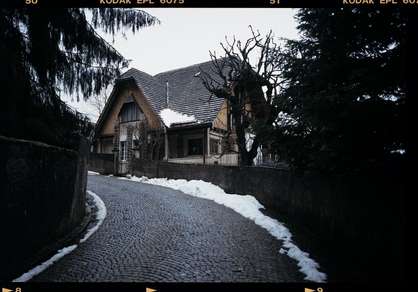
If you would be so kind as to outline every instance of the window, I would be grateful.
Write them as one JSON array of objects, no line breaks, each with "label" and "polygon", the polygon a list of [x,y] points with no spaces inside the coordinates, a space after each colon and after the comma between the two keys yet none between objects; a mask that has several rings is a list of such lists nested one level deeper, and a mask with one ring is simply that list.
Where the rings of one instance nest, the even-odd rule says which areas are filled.
[{"label": "window", "polygon": [[201,138],[197,138],[199,139],[189,139],[188,142],[188,155],[202,155],[203,153],[203,139]]},{"label": "window", "polygon": [[122,141],[121,143],[120,141],[120,160],[122,161],[126,161],[127,159],[127,146],[126,148],[127,144],[126,141]]},{"label": "window", "polygon": [[138,105],[134,102],[130,102],[124,104],[121,109],[119,115],[121,122],[127,122],[136,121],[144,119],[144,115]]},{"label": "window", "polygon": [[104,138],[101,140],[100,147],[100,153],[112,153],[113,147],[113,138]]},{"label": "window", "polygon": [[210,139],[210,154],[218,154],[219,152],[219,141],[216,139]]}]

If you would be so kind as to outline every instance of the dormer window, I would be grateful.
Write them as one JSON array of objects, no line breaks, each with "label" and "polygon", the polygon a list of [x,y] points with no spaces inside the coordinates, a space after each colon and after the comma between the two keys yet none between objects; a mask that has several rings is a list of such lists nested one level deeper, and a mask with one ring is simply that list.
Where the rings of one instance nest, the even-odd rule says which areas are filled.
[{"label": "dormer window", "polygon": [[120,111],[119,116],[121,123],[126,122],[139,121],[144,119],[144,114],[136,103],[137,102],[128,102],[123,105]]}]

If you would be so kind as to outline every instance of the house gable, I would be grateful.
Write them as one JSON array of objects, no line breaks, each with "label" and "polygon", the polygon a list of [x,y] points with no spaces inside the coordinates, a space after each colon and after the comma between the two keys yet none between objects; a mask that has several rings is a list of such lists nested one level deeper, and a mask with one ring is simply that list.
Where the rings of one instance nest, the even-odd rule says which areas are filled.
[{"label": "house gable", "polygon": [[96,136],[109,136],[114,134],[114,126],[117,121],[119,112],[124,102],[124,98],[132,94],[135,98],[135,100],[145,115],[150,126],[154,129],[161,127],[161,120],[159,116],[160,112],[167,107],[172,110],[182,114],[195,117],[195,122],[182,125],[176,125],[177,128],[198,126],[199,127],[205,124],[209,124],[218,129],[224,130],[228,130],[228,104],[224,99],[213,96],[204,86],[202,82],[198,77],[199,73],[203,71],[211,74],[214,79],[218,78],[214,72],[212,61],[202,63],[189,66],[160,73],[154,76],[148,74],[139,70],[132,68],[127,71],[118,78],[110,99],[97,123],[96,132]]},{"label": "house gable", "polygon": [[[99,153],[113,153],[116,173],[127,173],[132,157],[150,159],[163,159],[177,161],[184,163],[217,163],[229,165],[235,165],[237,161],[237,155],[229,152],[218,158],[224,146],[223,140],[229,130],[229,104],[226,100],[216,97],[207,90],[198,76],[200,71],[211,72],[211,62],[204,63],[165,72],[153,76],[133,68],[128,70],[117,79],[108,101],[96,125],[94,148]],[[148,130],[158,130],[146,135],[135,134],[137,121],[142,121],[145,116],[148,126]],[[146,138],[147,143],[143,143],[139,136]],[[164,110],[170,110],[168,119]],[[139,106],[139,112],[132,102]],[[155,139],[153,143],[149,143],[149,139]],[[157,131],[163,127],[164,131]]]},{"label": "house gable", "polygon": [[131,83],[127,82],[123,82],[116,85],[116,90],[114,90],[113,95],[109,101],[109,106],[108,110],[103,112],[103,116],[100,117],[101,123],[100,128],[98,128],[97,136],[107,136],[114,135],[114,128],[118,121],[118,116],[123,104],[127,101],[132,97],[141,110],[144,114],[150,128],[153,129],[157,129],[161,127],[161,123],[159,118],[154,111],[142,92],[142,90],[135,85]]},{"label": "house gable", "polygon": [[225,99],[213,123],[213,127],[217,129],[225,130],[225,131],[229,130],[228,125],[228,112],[229,114],[228,105],[228,101],[226,100]]}]

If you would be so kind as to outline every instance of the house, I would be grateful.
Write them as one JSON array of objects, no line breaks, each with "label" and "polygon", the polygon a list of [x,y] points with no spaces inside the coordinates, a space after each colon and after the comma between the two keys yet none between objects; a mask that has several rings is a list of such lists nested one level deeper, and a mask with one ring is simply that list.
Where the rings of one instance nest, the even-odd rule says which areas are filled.
[{"label": "house", "polygon": [[122,174],[128,172],[129,164],[133,157],[145,159],[162,160],[179,163],[238,165],[238,159],[237,150],[228,102],[224,99],[213,96],[204,86],[199,76],[201,70],[213,74],[211,69],[212,61],[207,62],[165,72],[153,76],[132,68],[120,76],[116,81],[112,92],[96,124],[93,148],[95,153],[113,153],[118,167],[118,172]]}]

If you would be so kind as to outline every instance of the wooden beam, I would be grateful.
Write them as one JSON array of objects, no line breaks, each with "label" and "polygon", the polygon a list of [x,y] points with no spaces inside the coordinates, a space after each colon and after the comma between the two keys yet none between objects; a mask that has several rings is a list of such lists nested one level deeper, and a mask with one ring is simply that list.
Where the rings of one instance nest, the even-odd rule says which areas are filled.
[{"label": "wooden beam", "polygon": [[165,160],[169,161],[168,160],[169,156],[169,149],[168,140],[169,142],[168,137],[168,133],[169,132],[165,131],[165,142],[164,140],[165,144],[164,142],[165,150]]},{"label": "wooden beam", "polygon": [[208,129],[204,128],[203,133],[203,139],[202,143],[203,145],[202,144],[203,148],[202,146],[203,150],[202,148],[203,152],[202,150],[203,154],[202,152],[203,158],[203,164],[207,163],[206,162],[206,158],[205,160],[207,150],[206,152],[207,144],[206,142],[207,138],[207,130]]},{"label": "wooden beam", "polygon": [[209,158],[210,154],[210,129],[208,126],[207,131],[207,137],[206,141],[207,147],[207,154]]}]

